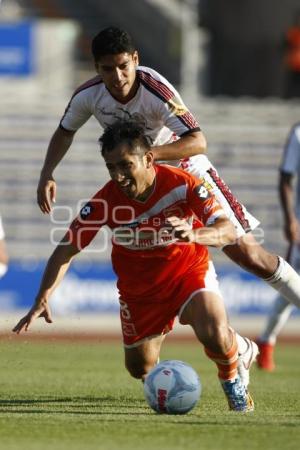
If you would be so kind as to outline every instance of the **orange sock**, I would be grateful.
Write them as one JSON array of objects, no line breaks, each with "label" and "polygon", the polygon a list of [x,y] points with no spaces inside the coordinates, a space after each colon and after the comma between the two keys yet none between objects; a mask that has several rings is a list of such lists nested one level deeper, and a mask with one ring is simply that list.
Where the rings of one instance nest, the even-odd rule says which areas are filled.
[{"label": "orange sock", "polygon": [[218,368],[218,375],[220,379],[225,381],[234,379],[237,377],[238,355],[238,348],[235,336],[233,333],[233,343],[231,349],[225,354],[212,353],[209,349],[205,348],[205,352],[208,357],[215,362]]}]

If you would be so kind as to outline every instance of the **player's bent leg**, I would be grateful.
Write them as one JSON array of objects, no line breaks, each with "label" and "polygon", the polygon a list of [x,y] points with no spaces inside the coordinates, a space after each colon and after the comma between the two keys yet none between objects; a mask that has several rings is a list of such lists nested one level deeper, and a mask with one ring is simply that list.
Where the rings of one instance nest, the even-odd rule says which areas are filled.
[{"label": "player's bent leg", "polygon": [[247,233],[239,238],[237,243],[233,245],[229,245],[223,248],[224,253],[233,261],[243,268],[261,278],[267,279],[273,275],[278,266],[278,257],[274,254],[267,252],[256,240],[252,233]]},{"label": "player's bent leg", "polygon": [[224,253],[231,259],[243,268],[261,278],[282,295],[288,302],[300,307],[300,275],[294,270],[290,264],[281,257],[268,252],[257,242],[252,234],[248,233],[240,238],[237,244],[231,246],[227,246],[223,248]]},{"label": "player's bent leg", "polygon": [[158,363],[161,345],[166,335],[161,335],[155,337],[144,340],[139,345],[138,343],[130,347],[128,346],[124,348],[125,354],[125,366],[128,371],[132,377],[143,380],[149,371]]},{"label": "player's bent leg", "polygon": [[242,412],[254,411],[254,404],[252,399],[241,379],[238,373],[238,347],[235,334],[228,324],[223,301],[221,297],[214,292],[206,291],[202,291],[194,296],[184,308],[180,316],[180,323],[191,325],[200,342],[204,343],[206,355],[215,362],[218,368],[218,374],[220,382],[228,402],[230,410]]},{"label": "player's bent leg", "polygon": [[203,290],[194,295],[192,298],[184,308],[180,315],[179,319],[182,324],[189,324],[193,329],[200,342],[207,348],[216,353],[226,353],[231,346],[232,340],[232,334],[229,328],[224,304],[222,298],[214,292]]}]

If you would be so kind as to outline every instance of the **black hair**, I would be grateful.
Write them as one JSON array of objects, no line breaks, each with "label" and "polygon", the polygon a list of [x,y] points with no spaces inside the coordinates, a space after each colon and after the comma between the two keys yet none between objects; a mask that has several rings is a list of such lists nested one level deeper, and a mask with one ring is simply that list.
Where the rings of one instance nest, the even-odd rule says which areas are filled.
[{"label": "black hair", "polygon": [[131,153],[141,155],[139,156],[144,156],[146,152],[150,150],[151,146],[148,138],[145,133],[145,127],[137,121],[131,120],[118,120],[106,128],[103,134],[99,140],[100,145],[102,145],[101,151],[102,157],[106,153],[115,149],[119,145],[123,143],[127,145],[131,152]]},{"label": "black hair", "polygon": [[91,48],[94,59],[97,62],[102,56],[109,55],[114,55],[122,53],[128,53],[133,54],[136,48],[132,39],[128,32],[119,28],[112,26],[104,29],[96,35],[93,39]]}]

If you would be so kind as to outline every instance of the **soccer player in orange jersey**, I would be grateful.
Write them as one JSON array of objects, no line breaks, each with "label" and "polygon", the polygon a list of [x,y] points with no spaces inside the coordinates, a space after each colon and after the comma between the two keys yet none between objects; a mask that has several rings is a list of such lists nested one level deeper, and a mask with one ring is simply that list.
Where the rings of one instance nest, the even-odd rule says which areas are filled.
[{"label": "soccer player in orange jersey", "polygon": [[[247,343],[247,338],[242,338],[229,327],[215,272],[206,245],[221,246],[233,244],[236,239],[236,231],[214,196],[210,194],[206,183],[179,169],[164,165],[155,165],[150,145],[142,127],[131,121],[120,121],[107,128],[101,139],[103,156],[111,179],[81,210],[79,215],[73,222],[61,245],[57,247],[47,264],[39,292],[33,306],[27,315],[21,319],[14,329],[16,333],[27,330],[37,317],[44,317],[47,322],[52,322],[48,299],[66,272],[74,256],[89,244],[102,226],[107,225],[112,231],[112,263],[118,279],[117,284],[119,290],[120,312],[125,353],[126,368],[133,377],[143,379],[158,361],[160,350],[165,334],[172,329],[175,317],[183,324],[189,324],[204,347],[206,353],[217,365],[219,378],[231,410],[245,412],[252,411],[254,407],[252,399],[238,372],[238,339]],[[195,215],[200,221],[197,228],[191,226]]]},{"label": "soccer player in orange jersey", "polygon": [[[161,75],[151,68],[139,65],[139,55],[130,35],[124,30],[114,27],[108,27],[96,35],[92,42],[92,51],[97,75],[76,89],[54,134],[51,139],[41,174],[38,190],[38,203],[43,213],[50,213],[56,194],[56,183],[53,177],[53,172],[70,147],[76,132],[88,121],[91,116],[95,117],[103,129],[112,124],[118,119],[135,119],[145,126],[147,136],[151,140],[152,152],[156,161],[171,161],[180,160],[180,167],[197,177],[205,179],[207,183],[236,229],[239,238],[235,245],[221,247],[225,254],[238,265],[266,281],[272,287],[278,291],[289,302],[300,306],[300,277],[296,272],[283,258],[269,252],[257,242],[253,233],[259,222],[232,193],[229,188],[205,154],[206,148],[206,139],[196,119],[184,103],[176,89]],[[250,345],[249,352],[253,350]]]}]

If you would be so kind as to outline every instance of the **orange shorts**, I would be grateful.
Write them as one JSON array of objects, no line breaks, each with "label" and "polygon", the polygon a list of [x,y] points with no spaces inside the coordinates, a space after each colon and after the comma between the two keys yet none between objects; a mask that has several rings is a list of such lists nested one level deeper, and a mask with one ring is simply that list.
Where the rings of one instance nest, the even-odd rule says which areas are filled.
[{"label": "orange shorts", "polygon": [[174,284],[172,289],[167,297],[146,299],[132,299],[120,298],[120,315],[123,337],[124,346],[128,348],[140,345],[143,341],[168,332],[172,330],[176,316],[180,316],[186,305],[194,295],[202,290],[211,291],[221,296],[213,264],[210,260],[206,268],[201,271],[195,269],[190,271],[178,280],[174,279]]}]

